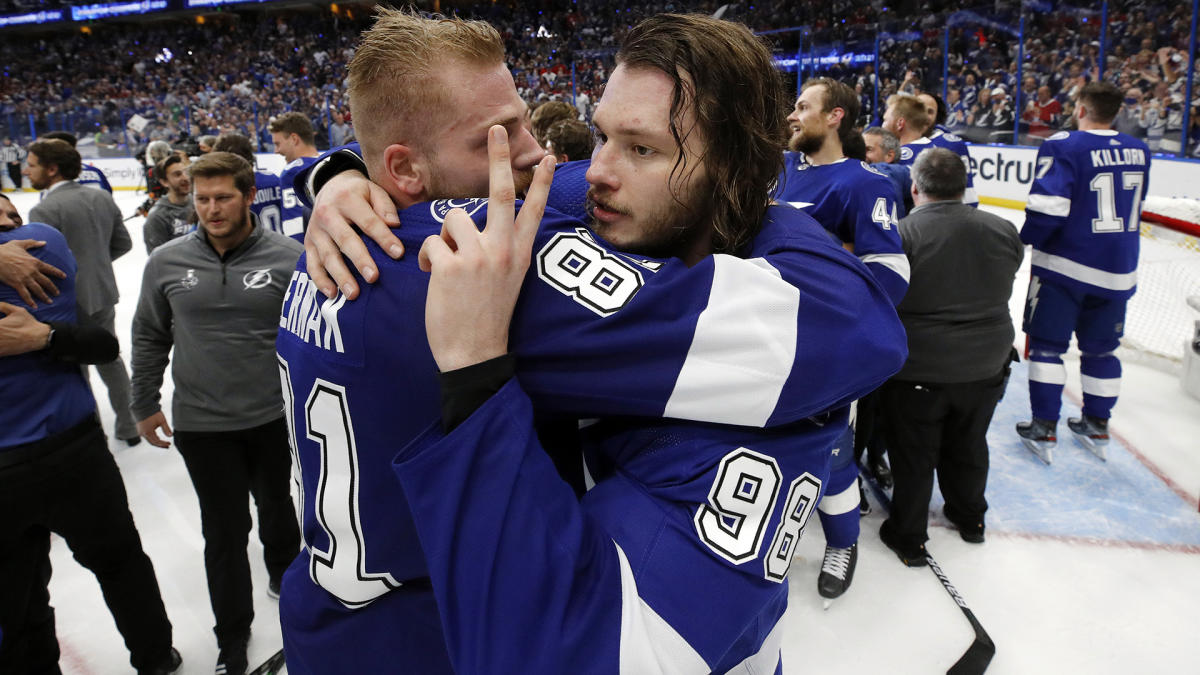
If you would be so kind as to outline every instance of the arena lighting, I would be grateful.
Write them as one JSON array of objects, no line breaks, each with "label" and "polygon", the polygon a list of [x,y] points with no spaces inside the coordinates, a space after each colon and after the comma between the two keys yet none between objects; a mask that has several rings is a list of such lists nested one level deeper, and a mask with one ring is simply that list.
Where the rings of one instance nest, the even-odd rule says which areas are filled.
[{"label": "arena lighting", "polygon": [[167,0],[141,0],[139,1],[107,3],[76,6],[71,7],[71,18],[76,21],[86,21],[111,17],[135,14],[144,14],[167,9]]},{"label": "arena lighting", "polygon": [[19,25],[51,23],[64,20],[64,15],[62,10],[44,10],[40,11],[0,16],[0,27]]}]

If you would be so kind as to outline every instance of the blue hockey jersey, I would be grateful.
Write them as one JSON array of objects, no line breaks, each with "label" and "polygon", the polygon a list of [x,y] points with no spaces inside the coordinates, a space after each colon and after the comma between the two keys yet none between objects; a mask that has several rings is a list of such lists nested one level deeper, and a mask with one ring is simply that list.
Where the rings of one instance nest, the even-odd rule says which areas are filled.
[{"label": "blue hockey jersey", "polygon": [[[78,365],[53,359],[43,350],[23,354],[0,357],[0,454],[7,448],[37,441],[69,428],[95,412],[96,406],[86,377]],[[24,226],[0,232],[0,244],[15,240],[32,239],[46,241],[44,246],[29,249],[29,254],[58,268],[68,275],[65,279],[54,281],[60,293],[52,303],[40,303],[36,309],[27,308],[37,320],[44,322],[56,321],[75,322],[77,309],[75,292],[76,264],[64,237],[56,228],[40,223],[29,223]],[[16,290],[0,282],[0,301],[25,307]]]},{"label": "blue hockey jersey", "polygon": [[1128,298],[1135,292],[1138,255],[1141,202],[1148,188],[1150,154],[1145,142],[1114,130],[1058,132],[1048,138],[1039,149],[1035,166],[1035,177],[1027,200],[1026,220],[1021,232],[1022,241],[1032,245],[1032,272],[1039,277],[1103,297]]},{"label": "blue hockey jersey", "polygon": [[113,191],[111,185],[102,171],[93,165],[86,163],[82,165],[80,173],[76,180],[78,184],[94,188],[103,190],[111,194]]},{"label": "blue hockey jersey", "polygon": [[595,485],[579,503],[536,441],[531,405],[516,382],[511,382],[447,437],[435,426],[396,456],[395,470],[411,503],[445,629],[447,647],[456,673],[612,673],[778,673],[789,566],[805,525],[820,499],[831,461],[830,448],[847,423],[847,409],[783,428],[761,430],[687,423],[606,420],[584,430],[584,446]]},{"label": "blue hockey jersey", "polygon": [[257,221],[268,230],[283,233],[282,225],[281,196],[280,180],[279,176],[263,171],[255,170],[255,182],[256,194],[250,208]]},{"label": "blue hockey jersey", "polygon": [[973,184],[973,172],[971,168],[969,152],[967,144],[961,137],[938,129],[927,138],[920,138],[910,144],[902,145],[897,163],[910,167],[920,153],[925,150],[934,147],[939,147],[951,150],[960,156],[963,160],[967,175],[967,186],[963,196],[963,203],[977,207],[979,200]]},{"label": "blue hockey jersey", "polygon": [[298,200],[293,184],[296,175],[315,162],[317,158],[313,157],[299,157],[284,168],[280,175],[280,208],[282,233],[290,237],[296,238],[302,241],[304,231],[311,213],[310,209]]},{"label": "blue hockey jersey", "polygon": [[895,186],[889,178],[866,163],[846,158],[826,165],[816,166],[809,164],[801,153],[785,152],[785,166],[775,197],[804,210],[841,242],[853,245],[853,251],[867,266],[888,292],[894,303],[898,304],[906,292],[909,278],[909,266],[897,228],[900,206],[896,199]]},{"label": "blue hockey jersey", "polygon": [[[905,337],[887,296],[865,267],[828,237],[811,218],[789,207],[772,207],[748,259],[714,255],[689,268],[679,260],[649,261],[613,252],[575,220],[548,211],[534,247],[534,259],[513,320],[511,340],[521,382],[542,413],[576,417],[624,415],[686,419],[750,426],[778,426],[837,408],[875,387],[904,363]],[[388,467],[397,450],[438,418],[438,385],[424,330],[424,297],[428,276],[419,271],[414,254],[395,261],[367,241],[381,275],[377,284],[363,284],[360,299],[324,298],[308,279],[301,259],[285,299],[277,345],[302,497],[302,526],[306,550],[285,574],[280,609],[290,672],[381,672],[398,658],[421,659],[412,672],[444,672],[447,668],[432,597],[420,584],[429,575],[406,498]],[[402,212],[399,235],[411,251],[436,231],[450,207],[465,207],[480,224],[486,219],[486,199],[421,203]]]}]

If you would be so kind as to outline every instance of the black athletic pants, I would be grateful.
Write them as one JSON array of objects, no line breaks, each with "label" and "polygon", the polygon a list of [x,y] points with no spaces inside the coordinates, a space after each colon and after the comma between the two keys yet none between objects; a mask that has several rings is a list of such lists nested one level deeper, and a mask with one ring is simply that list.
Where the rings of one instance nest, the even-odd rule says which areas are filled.
[{"label": "black athletic pants", "polygon": [[176,431],[174,440],[183,458],[198,496],[205,544],[205,565],[218,645],[248,638],[254,615],[251,579],[247,546],[252,522],[248,507],[247,494],[253,495],[257,509],[260,539],[264,547],[264,558],[270,579],[277,580],[299,552],[300,536],[290,491],[291,457],[285,421],[281,419],[250,429],[218,432]]},{"label": "black athletic pants", "polygon": [[38,443],[0,453],[0,631],[0,673],[38,674],[58,672],[59,652],[48,588],[51,573],[50,532],[62,535],[77,561],[95,574],[108,607],[131,655],[130,663],[136,669],[159,666],[169,658],[173,631],[166,614],[152,564],[144,551],[129,508],[125,488],[98,420],[93,416],[78,425]]},{"label": "black athletic pants", "polygon": [[15,191],[20,192],[22,187],[22,178],[23,180],[21,162],[16,163],[11,163],[7,165],[8,174],[15,187]]},{"label": "black athletic pants", "polygon": [[986,433],[1004,388],[1004,372],[993,377],[968,383],[934,384],[892,380],[883,386],[881,403],[892,472],[895,481],[888,526],[903,547],[916,547],[928,540],[927,525],[935,471],[946,506],[947,517],[961,526],[982,525],[987,507],[985,492],[989,462]]}]

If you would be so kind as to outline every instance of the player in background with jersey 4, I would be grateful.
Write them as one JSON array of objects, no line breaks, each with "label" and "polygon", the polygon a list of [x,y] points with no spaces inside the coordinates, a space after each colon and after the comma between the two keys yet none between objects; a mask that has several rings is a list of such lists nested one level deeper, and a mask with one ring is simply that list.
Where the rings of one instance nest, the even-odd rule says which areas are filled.
[{"label": "player in background with jersey 4", "polygon": [[[852,136],[859,109],[858,97],[851,88],[828,77],[806,81],[791,113],[787,118],[792,133],[776,197],[808,212],[847,249],[860,258],[897,305],[908,288],[909,266],[897,229],[900,208],[892,181],[864,161],[847,158],[843,147]],[[842,595],[850,585],[856,565],[860,504],[864,502],[857,480],[858,472],[853,449],[853,429],[849,427],[835,445],[829,485],[818,509],[827,544],[818,587],[821,596],[831,599]]]},{"label": "player in background with jersey 4", "polygon": [[297,199],[293,186],[295,176],[305,168],[311,165],[319,154],[314,144],[315,131],[311,122],[306,116],[297,112],[288,112],[272,119],[268,126],[277,153],[283,156],[286,164],[279,177],[280,187],[280,204],[281,232],[302,242],[304,230],[311,212]]},{"label": "player in background with jersey 4", "polygon": [[279,176],[258,169],[253,145],[249,138],[241,134],[229,132],[219,136],[213,146],[213,151],[230,152],[243,158],[254,168],[255,186],[255,195],[250,212],[258,224],[271,231],[282,233],[281,189]]},{"label": "player in background with jersey 4", "polygon": [[1141,201],[1148,188],[1150,153],[1144,142],[1110,128],[1122,105],[1122,91],[1108,83],[1090,83],[1082,88],[1074,108],[1079,130],[1054,134],[1039,148],[1021,239],[1032,246],[1032,272],[1023,326],[1028,337],[1029,385],[1033,420],[1016,425],[1023,443],[1049,463],[1055,440],[1066,370],[1061,359],[1074,333],[1081,353],[1082,417],[1068,419],[1068,426],[1084,446],[1102,456],[1108,440],[1108,422],[1119,392],[1121,365],[1115,352],[1124,331],[1126,303],[1136,290]]}]

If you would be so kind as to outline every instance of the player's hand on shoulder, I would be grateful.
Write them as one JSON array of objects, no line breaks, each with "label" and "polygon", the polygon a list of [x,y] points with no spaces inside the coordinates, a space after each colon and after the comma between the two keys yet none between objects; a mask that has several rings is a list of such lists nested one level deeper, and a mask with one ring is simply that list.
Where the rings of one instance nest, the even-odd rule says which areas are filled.
[{"label": "player's hand on shoulder", "polygon": [[375,282],[378,272],[366,246],[353,226],[357,226],[393,258],[401,257],[404,251],[402,243],[389,229],[400,225],[394,204],[386,191],[358,171],[346,171],[330,179],[317,194],[305,238],[307,272],[319,289],[328,297],[333,297],[339,288],[350,300],[358,296],[358,285],[343,256],[356,268],[366,281]]},{"label": "player's hand on shoulder", "polygon": [[506,130],[498,125],[490,128],[488,139],[489,169],[489,199],[486,225],[482,232],[463,209],[452,209],[445,218],[441,234],[428,237],[421,248],[419,259],[421,269],[431,274],[426,305],[426,328],[432,353],[440,371],[446,372],[483,362],[507,354],[509,324],[531,257],[531,249],[545,208],[554,167],[554,157],[548,155],[539,163],[519,214],[514,214],[516,197]]},{"label": "player's hand on shoulder", "polygon": [[44,348],[48,345],[48,337],[50,333],[50,326],[39,321],[25,309],[5,302],[0,302],[0,335],[0,357],[27,353]]},{"label": "player's hand on shoulder", "polygon": [[43,246],[45,242],[36,240],[26,239],[24,240],[13,240],[0,245],[0,282],[8,285],[15,289],[22,300],[32,308],[38,308],[35,299],[48,304],[52,302],[51,296],[56,296],[60,293],[51,278],[64,279],[67,275],[58,268],[43,261],[28,253],[28,249]]}]

